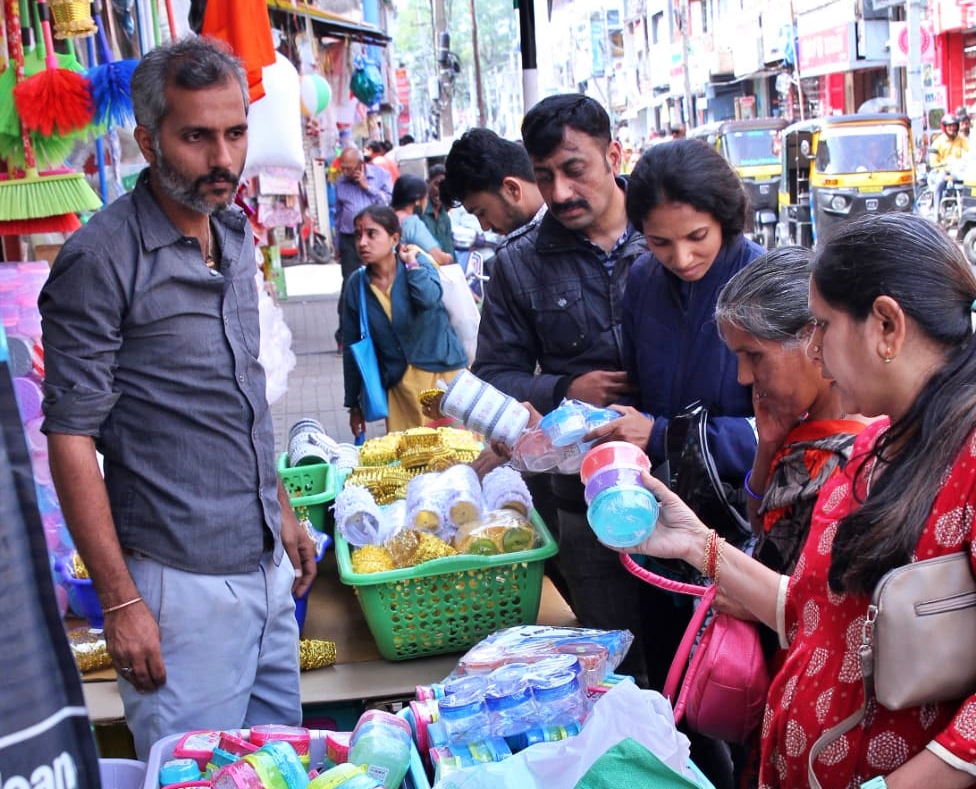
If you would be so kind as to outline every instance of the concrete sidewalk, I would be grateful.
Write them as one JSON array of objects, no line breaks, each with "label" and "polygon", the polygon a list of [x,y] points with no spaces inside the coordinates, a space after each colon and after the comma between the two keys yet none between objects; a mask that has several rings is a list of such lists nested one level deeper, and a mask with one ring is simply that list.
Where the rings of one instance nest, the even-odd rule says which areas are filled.
[{"label": "concrete sidewalk", "polygon": [[[292,350],[296,356],[296,366],[289,375],[287,392],[272,405],[277,454],[287,450],[289,430],[293,424],[304,417],[317,419],[330,437],[340,442],[352,442],[353,438],[349,428],[347,411],[343,407],[343,383],[342,358],[336,351],[334,336],[338,323],[337,310],[338,293],[341,286],[341,274],[338,264],[302,264],[285,267],[287,298],[280,302],[285,321],[292,333]],[[368,424],[367,438],[385,433],[384,422]]]}]

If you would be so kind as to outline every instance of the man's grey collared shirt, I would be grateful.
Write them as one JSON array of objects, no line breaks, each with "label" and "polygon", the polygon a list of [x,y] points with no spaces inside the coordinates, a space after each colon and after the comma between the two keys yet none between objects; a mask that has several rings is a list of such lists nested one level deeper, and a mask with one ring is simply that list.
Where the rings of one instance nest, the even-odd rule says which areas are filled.
[{"label": "man's grey collared shirt", "polygon": [[220,248],[220,271],[206,268],[197,240],[182,235],[161,211],[148,187],[148,171],[143,171],[135,190],[102,210],[67,240],[39,297],[45,358],[44,432],[92,436],[104,458],[105,479],[115,524],[123,548],[139,551],[167,565],[194,572],[233,573],[254,570],[274,534],[276,561],[280,559],[280,510],[275,473],[273,427],[265,392],[265,375],[259,363],[259,324],[253,240],[242,212],[230,208],[213,217]]}]

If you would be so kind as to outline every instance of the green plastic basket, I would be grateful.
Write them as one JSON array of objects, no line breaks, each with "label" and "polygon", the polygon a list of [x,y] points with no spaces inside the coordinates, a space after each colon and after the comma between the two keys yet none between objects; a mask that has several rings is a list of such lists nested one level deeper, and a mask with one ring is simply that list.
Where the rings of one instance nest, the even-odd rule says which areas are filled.
[{"label": "green plastic basket", "polygon": [[331,532],[332,520],[330,506],[336,497],[339,485],[339,476],[335,467],[330,464],[312,464],[289,468],[287,453],[282,453],[278,459],[277,472],[290,498],[290,502],[300,520],[307,518],[315,529],[321,532]]},{"label": "green plastic basket", "polygon": [[312,464],[293,467],[289,467],[287,453],[283,453],[279,456],[277,469],[279,477],[282,481],[291,498],[302,498],[320,495],[330,495],[334,499],[338,491],[336,469],[332,464],[326,463]]},{"label": "green plastic basket", "polygon": [[354,587],[367,623],[382,657],[392,661],[463,651],[497,630],[516,625],[534,623],[538,617],[545,559],[555,555],[558,550],[554,539],[537,513],[533,511],[531,519],[540,537],[540,546],[530,550],[491,556],[460,555],[431,560],[415,567],[382,572],[361,574],[352,571],[349,545],[337,532],[335,536],[336,556],[341,582]]}]

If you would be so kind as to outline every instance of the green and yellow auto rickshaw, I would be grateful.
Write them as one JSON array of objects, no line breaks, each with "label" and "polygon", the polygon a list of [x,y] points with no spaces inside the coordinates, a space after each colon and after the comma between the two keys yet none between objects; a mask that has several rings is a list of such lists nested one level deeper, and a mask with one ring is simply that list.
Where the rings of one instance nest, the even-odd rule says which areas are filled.
[{"label": "green and yellow auto rickshaw", "polygon": [[753,239],[770,250],[774,245],[777,220],[777,198],[782,169],[780,150],[780,131],[789,124],[784,118],[758,118],[742,120],[722,121],[714,135],[714,143],[716,148],[738,173],[749,196],[753,215]]},{"label": "green and yellow auto rickshaw", "polygon": [[905,115],[881,113],[832,116],[794,123],[781,131],[783,175],[779,195],[780,219],[777,229],[777,243],[796,243],[809,246],[842,223],[865,214],[912,210],[915,192],[914,153],[909,119]]}]

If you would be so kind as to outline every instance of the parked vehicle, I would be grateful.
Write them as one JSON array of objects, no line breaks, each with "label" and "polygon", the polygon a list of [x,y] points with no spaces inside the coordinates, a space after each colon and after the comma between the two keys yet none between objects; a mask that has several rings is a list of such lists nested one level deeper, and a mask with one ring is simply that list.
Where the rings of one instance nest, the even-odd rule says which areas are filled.
[{"label": "parked vehicle", "polygon": [[714,144],[716,148],[738,173],[749,196],[753,213],[752,238],[770,250],[775,244],[775,232],[778,219],[778,193],[782,170],[780,150],[780,131],[789,124],[784,118],[762,118],[761,119],[731,120],[720,123],[714,134]]},{"label": "parked vehicle", "polygon": [[833,116],[803,121],[788,126],[781,131],[783,176],[780,185],[777,242],[811,245],[821,236],[840,224],[862,214],[912,210],[915,203],[915,174],[914,155],[909,119],[905,115],[880,113]]},{"label": "parked vehicle", "polygon": [[967,259],[971,265],[976,266],[976,168],[970,167],[962,175],[961,185],[958,190],[958,223],[956,231],[956,237],[961,244]]}]

